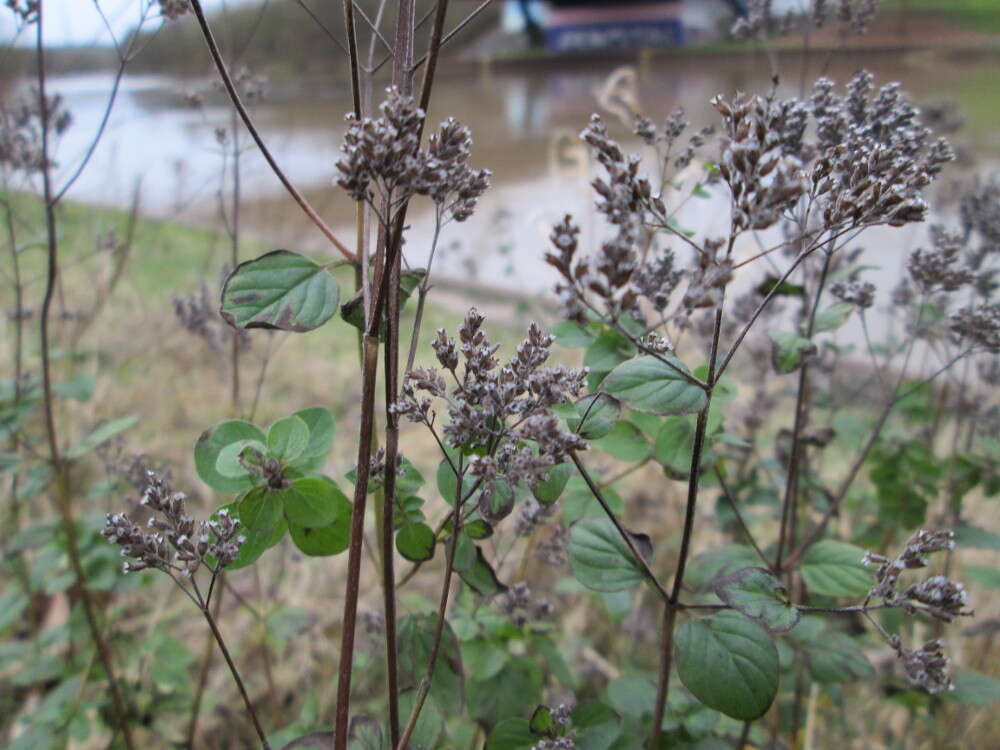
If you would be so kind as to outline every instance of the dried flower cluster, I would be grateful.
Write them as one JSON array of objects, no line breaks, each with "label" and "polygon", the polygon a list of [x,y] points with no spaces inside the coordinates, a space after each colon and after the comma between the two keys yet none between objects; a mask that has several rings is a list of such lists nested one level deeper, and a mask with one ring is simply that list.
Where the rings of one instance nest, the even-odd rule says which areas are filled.
[{"label": "dried flower cluster", "polygon": [[822,28],[834,17],[839,22],[842,36],[847,33],[864,34],[878,9],[879,0],[813,0],[801,10],[789,10],[779,17],[774,14],[771,0],[749,0],[747,14],[738,19],[729,32],[737,39],[765,38],[772,30],[780,35],[786,35],[802,30],[807,24]]},{"label": "dried flower cluster", "polygon": [[501,367],[495,356],[498,347],[491,344],[482,328],[483,316],[471,308],[460,328],[458,343],[439,328],[433,347],[439,363],[457,384],[449,391],[444,377],[435,369],[418,368],[406,373],[398,402],[391,407],[395,413],[434,429],[435,413],[431,410],[435,399],[446,399],[449,420],[442,430],[447,441],[453,448],[480,449],[484,454],[470,456],[468,468],[482,488],[480,504],[490,518],[490,498],[502,480],[510,489],[519,484],[535,487],[546,478],[546,469],[563,460],[567,452],[585,448],[585,444],[578,435],[565,431],[551,408],[579,394],[584,387],[587,371],[559,367],[543,367],[554,339],[532,323],[525,338],[508,364]]},{"label": "dried flower cluster", "polygon": [[[188,295],[172,294],[172,301],[176,318],[185,330],[203,339],[213,351],[220,352],[229,344],[232,336],[237,336],[241,350],[250,349],[251,339],[249,333],[244,329],[237,329],[227,324],[218,312],[218,296],[213,296],[204,282],[199,291]],[[225,264],[220,271],[220,291],[232,268]]]},{"label": "dried flower cluster", "polygon": [[933,250],[916,249],[910,258],[908,268],[909,274],[920,289],[926,293],[937,291],[951,292],[959,289],[974,280],[975,276],[972,270],[960,264],[961,260],[960,252],[964,243],[961,236],[938,227],[932,227]]},{"label": "dried flower cluster", "polygon": [[[724,181],[729,185],[732,197],[732,231],[736,233],[749,229],[762,230],[774,225],[788,207],[795,203],[806,189],[801,160],[791,151],[796,149],[802,135],[788,139],[785,129],[786,115],[791,110],[775,102],[773,97],[747,96],[738,93],[730,102],[717,95],[711,102],[723,117],[726,134],[719,170]],[[793,130],[800,133],[800,125],[797,119]]]},{"label": "dried flower cluster", "polygon": [[240,523],[224,509],[218,512],[215,519],[198,523],[187,513],[184,493],[173,491],[167,480],[150,472],[140,503],[161,517],[151,516],[148,525],[152,532],[145,532],[125,514],[116,513],[108,514],[102,533],[109,541],[120,546],[122,556],[131,558],[123,564],[125,573],[151,568],[191,578],[203,563],[216,573],[236,559],[245,538],[238,534]]},{"label": "dried flower cluster", "polygon": [[171,20],[175,20],[187,14],[191,9],[190,0],[155,0],[159,6],[160,12],[163,17]]},{"label": "dried flower cluster", "polygon": [[[954,534],[950,531],[934,531],[920,530],[911,536],[901,553],[893,560],[879,554],[868,552],[863,560],[864,564],[875,564],[879,566],[875,574],[876,584],[869,592],[868,599],[879,598],[887,605],[897,607],[910,614],[924,613],[945,622],[952,622],[956,617],[973,615],[967,608],[968,594],[963,584],[952,581],[944,576],[936,575],[902,590],[898,589],[899,577],[906,571],[928,567],[928,555],[955,548]],[[917,651],[903,649],[899,637],[892,634],[888,640],[903,663],[907,677],[915,684],[934,694],[951,685],[948,675],[948,661],[943,654],[943,641],[931,641]]]},{"label": "dried flower cluster", "polygon": [[50,134],[61,135],[72,125],[72,115],[63,105],[62,97],[58,95],[47,97],[44,114],[37,89],[33,89],[29,94],[0,111],[0,164],[25,172],[37,172],[56,165],[51,159],[46,163],[42,145],[42,132],[47,123]]},{"label": "dried flower cluster", "polygon": [[905,674],[910,682],[932,694],[937,694],[946,690],[954,690],[954,685],[950,676],[950,661],[944,654],[944,641],[937,638],[926,643],[918,650],[903,649],[901,639],[896,634],[889,637],[889,645],[894,648],[898,657],[902,662]]},{"label": "dried flower cluster", "polygon": [[529,585],[522,581],[514,584],[498,598],[497,605],[501,612],[509,616],[518,627],[523,627],[530,622],[551,617],[555,610],[554,606],[548,601],[544,599],[534,600]]},{"label": "dried flower cluster", "polygon": [[353,113],[347,117],[348,125],[341,148],[342,155],[336,165],[339,175],[335,181],[357,201],[368,201],[378,210],[374,200],[377,193],[388,202],[391,208],[415,195],[429,195],[440,209],[459,222],[472,213],[479,198],[489,185],[490,171],[472,170],[466,165],[472,145],[468,129],[451,119],[442,124],[439,132],[430,138],[428,148],[421,148],[420,140],[425,114],[411,97],[401,95],[395,88],[390,88],[386,100],[380,107],[382,117],[358,119]]}]

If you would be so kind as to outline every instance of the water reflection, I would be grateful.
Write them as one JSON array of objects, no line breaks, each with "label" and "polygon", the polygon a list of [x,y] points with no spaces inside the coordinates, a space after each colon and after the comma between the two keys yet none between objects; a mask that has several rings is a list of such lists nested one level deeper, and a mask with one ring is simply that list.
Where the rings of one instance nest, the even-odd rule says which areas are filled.
[{"label": "water reflection", "polygon": [[[445,69],[437,84],[431,123],[453,115],[471,127],[475,138],[472,165],[494,169],[494,186],[483,199],[480,210],[464,227],[450,227],[442,241],[453,250],[444,254],[439,271],[533,294],[549,288],[554,276],[540,259],[550,226],[567,211],[577,215],[587,236],[598,234],[587,178],[590,166],[576,136],[594,110],[603,110],[613,135],[638,148],[625,123],[615,117],[616,101],[633,99],[657,121],[682,104],[694,129],[717,120],[708,102],[716,93],[768,90],[772,68],[764,56],[738,55],[726,57],[688,56],[641,59],[609,85],[609,76],[619,64],[608,62],[524,63],[514,67]],[[115,205],[126,205],[140,180],[145,212],[217,227],[216,195],[224,160],[213,130],[229,124],[231,113],[225,101],[216,96],[200,111],[184,106],[183,94],[194,89],[211,90],[209,81],[180,81],[158,76],[127,76],[103,143],[70,197]],[[899,79],[918,103],[951,96],[965,112],[969,124],[957,142],[980,157],[979,168],[996,164],[1000,148],[994,113],[1000,110],[1000,91],[994,84],[995,57],[926,52],[906,54],[854,53],[842,57],[817,56],[803,65],[801,58],[786,55],[778,64],[787,74],[781,93],[797,95],[801,82],[823,73],[843,82],[862,66],[875,72],[878,84]],[[334,88],[307,96],[293,86],[283,85],[257,108],[257,123],[279,162],[331,221],[349,237],[354,206],[330,184],[349,100],[347,89]],[[243,166],[243,193],[251,208],[244,212],[248,230],[275,244],[321,253],[327,252],[323,240],[286,197],[257,151],[249,150]],[[102,116],[109,79],[98,74],[56,78],[51,87],[64,95],[76,121],[58,150],[61,168],[68,173],[84,151]],[[722,198],[687,200],[680,215],[682,223],[705,232],[726,230],[725,202]],[[416,206],[406,248],[411,264],[420,264],[427,253],[433,218]],[[868,235],[898,244],[913,239],[913,231]]]}]

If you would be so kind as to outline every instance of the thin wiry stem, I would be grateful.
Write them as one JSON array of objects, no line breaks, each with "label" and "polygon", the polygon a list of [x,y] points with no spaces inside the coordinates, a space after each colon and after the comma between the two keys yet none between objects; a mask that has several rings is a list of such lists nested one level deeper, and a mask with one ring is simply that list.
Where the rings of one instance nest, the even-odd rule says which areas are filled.
[{"label": "thin wiry stem", "polygon": [[345,258],[354,262],[358,261],[357,255],[346,247],[319,215],[309,202],[294,186],[277,163],[261,136],[237,91],[205,16],[200,0],[190,0],[192,9],[196,17],[218,72],[229,96],[244,124],[271,169],[289,194],[313,223]]},{"label": "thin wiry stem", "polygon": [[719,467],[713,467],[715,475],[723,491],[723,494],[730,506],[742,530],[758,556],[767,568],[771,568],[771,562],[762,551],[744,519],[739,509],[736,499],[731,492]]},{"label": "thin wiry stem", "polygon": [[99,624],[95,605],[89,591],[78,544],[76,524],[73,514],[68,475],[68,466],[61,455],[55,422],[51,367],[50,322],[51,307],[58,277],[58,234],[53,189],[50,171],[50,111],[46,88],[47,81],[43,32],[43,2],[39,0],[36,21],[36,53],[39,108],[41,120],[42,175],[44,207],[46,222],[47,254],[46,284],[40,319],[40,345],[42,362],[43,408],[50,461],[53,469],[58,509],[66,539],[67,552],[91,636],[107,678],[117,727],[128,750],[133,750],[135,746],[128,720],[128,713],[113,661],[111,650]]}]

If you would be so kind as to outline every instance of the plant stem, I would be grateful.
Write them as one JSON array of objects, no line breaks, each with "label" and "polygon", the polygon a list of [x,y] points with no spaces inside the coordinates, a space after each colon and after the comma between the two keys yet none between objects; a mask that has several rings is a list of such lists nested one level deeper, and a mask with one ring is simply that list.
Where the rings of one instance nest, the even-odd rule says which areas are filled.
[{"label": "plant stem", "polygon": [[[204,692],[207,684],[212,662],[214,634],[208,634],[202,656],[198,682],[189,720],[185,747],[191,750],[195,747],[195,741]],[[220,587],[213,603],[214,607],[214,617],[218,617],[221,607],[224,587]]]},{"label": "plant stem", "polygon": [[461,457],[459,463],[454,509],[452,520],[452,535],[448,546],[445,575],[440,596],[433,643],[426,675],[420,685],[414,705],[401,738],[393,745],[398,750],[405,750],[430,690],[433,675],[441,644],[454,568],[454,559],[461,522],[463,470]]},{"label": "plant stem", "polygon": [[343,256],[354,263],[358,262],[357,255],[346,247],[333,232],[303,195],[296,189],[278,165],[259,133],[253,121],[241,100],[204,14],[200,0],[189,0],[216,67],[231,100],[251,136],[254,140],[271,169],[289,194],[311,221],[337,249]]},{"label": "plant stem", "polygon": [[77,589],[91,635],[107,677],[117,725],[127,749],[131,750],[135,747],[128,722],[128,714],[114,666],[111,651],[99,624],[95,605],[87,588],[87,582],[79,550],[67,472],[68,468],[61,457],[54,416],[49,332],[51,307],[58,277],[58,239],[50,169],[49,137],[50,125],[50,113],[46,90],[46,73],[43,34],[43,1],[38,3],[36,25],[36,49],[38,92],[41,122],[42,174],[47,240],[47,264],[46,285],[40,320],[40,344],[42,363],[43,405],[50,460],[53,468],[58,509],[66,538],[67,550]]},{"label": "plant stem", "polygon": [[682,585],[689,553],[697,502],[702,457],[707,429],[708,415],[717,378],[716,370],[723,315],[724,298],[717,307],[708,367],[706,403],[698,415],[695,431],[684,524],[678,560],[671,593],[665,605],[664,626],[662,637],[662,649],[653,724],[650,737],[650,750],[658,750],[662,732],[662,723],[669,691],[669,674],[671,665],[673,642],[673,632],[676,620],[675,611]]},{"label": "plant stem", "polygon": [[201,610],[224,657],[238,688],[254,727],[264,749],[270,750],[270,746],[265,733],[261,725],[255,709],[245,687],[242,679],[225,643],[224,639],[210,610],[207,606],[203,606]]}]

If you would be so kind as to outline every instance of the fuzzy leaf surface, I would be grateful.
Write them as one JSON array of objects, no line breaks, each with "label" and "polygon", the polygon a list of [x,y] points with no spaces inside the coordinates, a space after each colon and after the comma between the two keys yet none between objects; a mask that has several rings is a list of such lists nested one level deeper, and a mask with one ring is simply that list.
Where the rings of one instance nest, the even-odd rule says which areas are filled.
[{"label": "fuzzy leaf surface", "polygon": [[[603,386],[606,391],[636,410],[659,415],[666,415],[696,413],[702,409],[706,402],[705,392],[675,369],[651,356],[646,356],[628,360],[617,366],[605,379]],[[688,372],[686,367],[679,359],[668,357],[674,366],[684,372]]]}]

